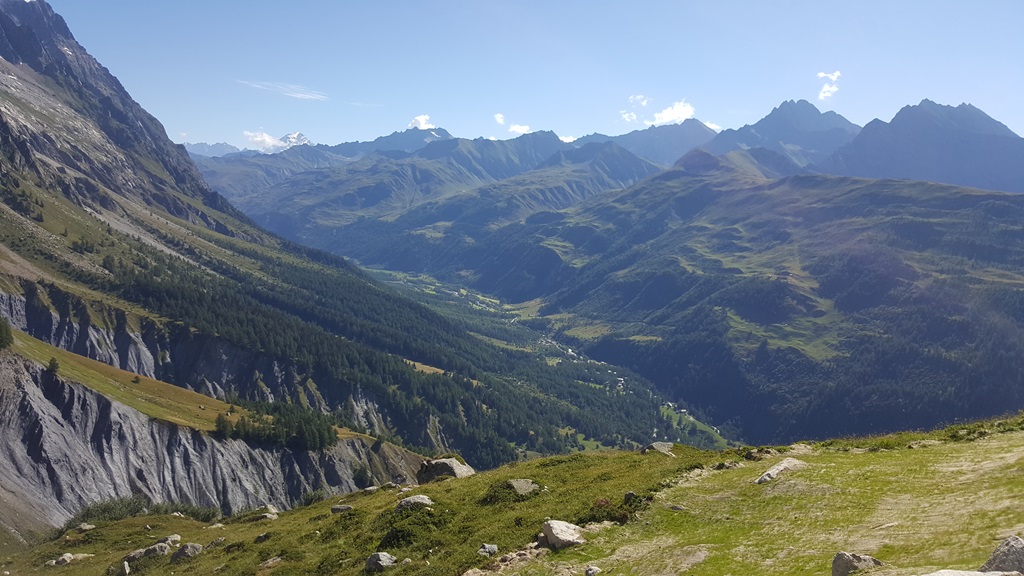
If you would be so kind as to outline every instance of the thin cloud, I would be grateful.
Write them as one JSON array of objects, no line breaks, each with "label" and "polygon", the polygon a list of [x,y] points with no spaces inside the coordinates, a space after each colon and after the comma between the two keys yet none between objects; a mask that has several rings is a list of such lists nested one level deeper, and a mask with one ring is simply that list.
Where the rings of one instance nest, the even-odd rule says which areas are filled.
[{"label": "thin cloud", "polygon": [[691,118],[695,115],[695,108],[684,100],[682,100],[675,103],[659,112],[655,113],[653,121],[645,121],[644,123],[649,126],[679,123]]},{"label": "thin cloud", "polygon": [[642,107],[646,107],[650,101],[650,99],[643,95],[630,95],[629,98],[629,102],[634,105],[638,105]]},{"label": "thin cloud", "polygon": [[620,116],[625,122],[629,123],[636,122],[638,118],[635,112],[624,110],[620,110]]},{"label": "thin cloud", "polygon": [[527,125],[514,124],[510,126],[508,131],[511,133],[522,135],[530,132],[530,127]]},{"label": "thin cloud", "polygon": [[434,124],[430,123],[430,116],[425,114],[414,117],[412,121],[409,123],[408,128],[417,128],[422,130],[433,129],[437,127]]},{"label": "thin cloud", "polygon": [[493,117],[497,124],[502,125],[504,125],[506,121],[505,116],[504,114],[500,113],[496,113]]},{"label": "thin cloud", "polygon": [[819,79],[828,79],[828,82],[825,83],[820,90],[817,98],[821,101],[827,100],[832,97],[835,93],[839,91],[838,80],[841,76],[841,72],[837,70],[837,71],[830,73],[820,72],[816,74]]},{"label": "thin cloud", "polygon": [[301,85],[277,82],[263,82],[239,80],[239,83],[253,88],[275,92],[291,98],[303,100],[324,101],[329,99],[328,95],[322,92],[310,89]]}]

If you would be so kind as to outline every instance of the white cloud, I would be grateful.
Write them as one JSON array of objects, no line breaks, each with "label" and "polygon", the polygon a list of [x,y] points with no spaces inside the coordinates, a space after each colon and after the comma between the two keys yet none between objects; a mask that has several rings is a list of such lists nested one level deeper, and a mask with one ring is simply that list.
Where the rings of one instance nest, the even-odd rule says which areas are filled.
[{"label": "white cloud", "polygon": [[408,128],[417,128],[423,130],[432,129],[437,127],[434,124],[430,123],[430,116],[425,114],[414,117],[412,121],[408,124]]},{"label": "white cloud", "polygon": [[514,124],[510,126],[508,132],[522,135],[530,132],[530,127],[527,125]]},{"label": "white cloud", "polygon": [[679,123],[693,117],[695,113],[695,108],[684,100],[673,103],[670,107],[654,114],[654,121],[645,121],[645,124],[649,126],[675,123]]},{"label": "white cloud", "polygon": [[838,85],[835,83],[827,83],[822,86],[817,99],[822,100],[826,100],[835,94],[839,89]]},{"label": "white cloud", "polygon": [[703,122],[705,126],[719,133],[722,129],[722,127],[714,123],[710,122]]},{"label": "white cloud", "polygon": [[577,137],[571,136],[564,136],[560,137],[560,140],[566,143],[571,143],[578,139]]},{"label": "white cloud", "polygon": [[273,152],[279,149],[288,147],[288,144],[273,136],[265,132],[260,132],[244,131],[243,134],[254,148],[263,152]]},{"label": "white cloud", "polygon": [[496,113],[495,115],[494,113],[494,119],[498,125],[504,125],[506,120],[504,114],[500,113]]},{"label": "white cloud", "polygon": [[306,100],[324,101],[330,99],[325,93],[319,92],[300,85],[276,82],[263,82],[238,80],[238,82],[242,84],[253,88],[275,92],[295,99]]},{"label": "white cloud", "polygon": [[818,99],[823,101],[828,99],[834,95],[839,89],[837,81],[841,76],[841,72],[837,70],[836,72],[830,73],[821,72],[817,73],[817,78],[825,78],[829,80],[822,87],[818,95]]},{"label": "white cloud", "polygon": [[628,123],[637,121],[637,114],[631,111],[621,110],[620,112],[620,116],[624,121]]},{"label": "white cloud", "polygon": [[642,107],[646,107],[650,101],[650,99],[643,95],[630,95],[629,98],[629,102],[634,105],[638,105]]}]

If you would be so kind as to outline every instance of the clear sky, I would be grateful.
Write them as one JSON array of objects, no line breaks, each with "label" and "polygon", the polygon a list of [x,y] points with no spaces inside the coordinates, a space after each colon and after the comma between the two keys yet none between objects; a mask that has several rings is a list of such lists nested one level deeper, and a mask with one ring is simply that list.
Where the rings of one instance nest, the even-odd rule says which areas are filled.
[{"label": "clear sky", "polygon": [[448,0],[49,0],[84,47],[117,76],[136,100],[163,122],[173,141],[227,142],[244,148],[264,133],[277,137],[300,130],[318,144],[370,140],[416,123],[444,127],[456,136],[510,138],[525,130],[552,130],[564,138],[598,132],[614,135],[691,116],[716,126],[734,128],[757,121],[785,99],[806,99],[823,110],[835,110],[860,126],[877,117],[887,121],[903,106],[928,98],[942,104],[970,103],[1024,135],[1024,0],[954,1],[936,0],[774,1]]}]

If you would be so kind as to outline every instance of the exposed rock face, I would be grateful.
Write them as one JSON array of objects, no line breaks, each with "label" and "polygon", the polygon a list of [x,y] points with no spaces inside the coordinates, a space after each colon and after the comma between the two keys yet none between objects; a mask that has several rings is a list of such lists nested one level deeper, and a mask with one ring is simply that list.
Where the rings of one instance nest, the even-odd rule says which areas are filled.
[{"label": "exposed rock face", "polygon": [[856,571],[870,568],[882,565],[882,562],[870,556],[844,552],[840,552],[835,555],[832,564],[832,576],[847,576]]},{"label": "exposed rock face", "polygon": [[990,559],[980,567],[979,571],[1011,571],[1024,572],[1024,540],[1017,536],[1011,536],[997,547]]},{"label": "exposed rock face", "polygon": [[421,465],[419,470],[416,474],[416,479],[419,484],[425,484],[439,477],[448,476],[459,478],[467,477],[475,474],[475,470],[467,464],[463,464],[454,458],[444,458],[424,461]]},{"label": "exposed rock face", "polygon": [[296,452],[286,449],[256,449],[240,441],[217,441],[202,433],[154,420],[78,384],[69,383],[45,373],[41,367],[4,352],[0,356],[0,437],[10,440],[0,444],[0,484],[7,492],[0,504],[0,526],[16,533],[40,528],[39,521],[51,526],[63,523],[86,504],[140,493],[157,502],[175,502],[217,507],[227,514],[272,503],[279,507],[288,507],[304,493],[320,488],[339,493],[357,490],[352,470],[362,464],[378,475],[411,479],[421,459],[387,443],[374,452],[364,439],[347,439],[325,452]]},{"label": "exposed rock face", "polygon": [[804,468],[808,465],[803,461],[792,458],[787,458],[773,466],[753,482],[756,484],[761,484],[769,482],[778,478],[783,473],[787,471],[799,470]]},{"label": "exposed rock face", "polygon": [[567,522],[556,520],[550,520],[545,522],[542,528],[542,532],[549,547],[556,550],[584,543],[585,539],[582,535],[582,528],[576,525]]}]

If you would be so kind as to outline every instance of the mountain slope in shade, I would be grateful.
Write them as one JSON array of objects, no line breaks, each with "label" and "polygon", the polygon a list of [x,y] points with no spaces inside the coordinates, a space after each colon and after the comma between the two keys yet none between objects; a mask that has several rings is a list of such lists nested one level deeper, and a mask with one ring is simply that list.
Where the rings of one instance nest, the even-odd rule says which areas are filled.
[{"label": "mountain slope in shade", "polygon": [[956,107],[937,104],[924,99],[919,105],[905,107],[888,123],[876,119],[866,125],[858,136],[816,167],[820,172],[876,178],[890,178],[931,181],[1003,191],[1024,192],[1024,140],[1004,125],[970,104],[962,104]]},{"label": "mountain slope in shade", "polygon": [[854,138],[859,131],[859,127],[832,111],[822,113],[812,104],[804,100],[794,101],[790,100],[782,103],[769,114],[754,124],[737,129],[724,130],[703,147],[714,154],[724,154],[733,150],[755,148],[769,149],[786,157],[799,166],[804,166],[823,161],[840,147]]},{"label": "mountain slope in shade", "polygon": [[587,135],[573,142],[578,147],[594,142],[614,142],[636,155],[662,165],[670,165],[693,149],[705,145],[715,137],[716,132],[697,119],[689,119],[679,124],[655,126],[614,137],[598,134]]}]

